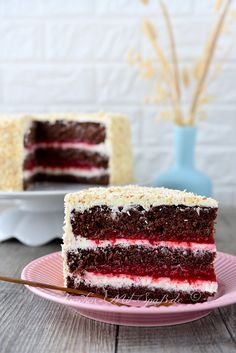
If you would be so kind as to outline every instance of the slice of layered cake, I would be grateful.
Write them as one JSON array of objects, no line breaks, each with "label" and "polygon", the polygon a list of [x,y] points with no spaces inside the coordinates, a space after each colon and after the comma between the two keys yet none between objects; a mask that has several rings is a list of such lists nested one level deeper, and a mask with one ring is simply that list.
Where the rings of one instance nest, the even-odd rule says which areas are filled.
[{"label": "slice of layered cake", "polygon": [[216,254],[214,238],[214,225],[216,218],[218,206],[216,200],[184,192],[162,188],[153,188],[134,186],[124,187],[95,188],[65,195],[65,220],[63,253],[65,285],[71,288],[81,289],[113,297],[118,296],[143,300],[171,300],[184,303],[204,302],[217,291],[217,283],[214,268],[214,261]]},{"label": "slice of layered cake", "polygon": [[104,185],[126,184],[132,182],[132,163],[130,130],[128,118],[120,115],[108,113],[86,114],[57,114],[26,116],[0,116],[0,171],[1,175],[0,182],[0,190],[11,191],[26,189],[35,183],[44,181],[53,182],[63,182],[97,184]]}]

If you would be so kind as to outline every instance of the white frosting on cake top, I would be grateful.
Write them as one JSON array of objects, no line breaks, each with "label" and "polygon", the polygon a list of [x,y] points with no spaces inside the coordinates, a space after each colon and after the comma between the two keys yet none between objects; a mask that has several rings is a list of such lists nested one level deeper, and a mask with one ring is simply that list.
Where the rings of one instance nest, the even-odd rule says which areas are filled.
[{"label": "white frosting on cake top", "polygon": [[195,206],[200,207],[207,207],[218,208],[218,203],[216,200],[184,191],[174,190],[164,188],[146,187],[131,185],[130,186],[102,188],[103,187],[85,189],[75,193],[66,194],[65,201],[66,207],[78,209],[82,211],[88,208],[99,205],[107,205],[115,209],[121,206],[129,208],[136,205],[140,205],[146,210],[150,208],[150,206],[173,205],[182,205],[191,207]]}]

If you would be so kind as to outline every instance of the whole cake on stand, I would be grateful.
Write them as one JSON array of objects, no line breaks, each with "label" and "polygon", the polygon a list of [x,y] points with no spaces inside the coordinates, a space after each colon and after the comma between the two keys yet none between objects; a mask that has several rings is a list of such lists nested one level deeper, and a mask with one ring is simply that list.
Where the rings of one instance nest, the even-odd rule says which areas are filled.
[{"label": "whole cake on stand", "polygon": [[108,185],[131,183],[132,179],[132,163],[129,122],[127,117],[110,113],[82,114],[73,113],[65,114],[6,116],[0,116],[0,132],[1,136],[0,143],[0,191],[19,191],[27,189],[35,183],[43,181],[52,182],[61,182]]}]

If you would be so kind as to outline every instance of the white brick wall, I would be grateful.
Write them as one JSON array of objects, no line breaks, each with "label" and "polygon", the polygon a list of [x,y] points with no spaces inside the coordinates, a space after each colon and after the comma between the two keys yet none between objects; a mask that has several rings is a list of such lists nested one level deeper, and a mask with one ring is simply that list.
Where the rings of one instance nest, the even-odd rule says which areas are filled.
[{"label": "white brick wall", "polygon": [[[159,24],[159,37],[166,48],[166,36],[163,30],[163,22],[155,0],[150,0],[150,5],[146,8],[137,0],[19,0],[0,0],[0,112],[30,111],[34,112],[61,111],[90,111],[105,110],[121,112],[129,115],[132,123],[134,153],[136,164],[136,177],[139,182],[150,181],[171,163],[172,153],[171,143],[172,139],[172,126],[162,122],[156,124],[155,117],[163,107],[143,105],[142,100],[149,91],[151,86],[148,82],[141,81],[137,76],[137,71],[126,64],[125,57],[128,50],[133,47],[141,51],[144,55],[154,57],[149,45],[141,34],[139,29],[142,18],[148,15]],[[220,77],[212,88],[212,93],[217,99],[208,107],[209,119],[199,125],[197,153],[197,166],[206,172],[212,178],[216,197],[225,203],[236,203],[236,45]],[[172,16],[177,40],[181,49],[178,55],[184,63],[190,63],[198,54],[201,48],[213,15],[211,9],[214,0],[166,0]],[[231,40],[236,34],[236,24],[232,23]],[[223,45],[230,41],[230,37],[225,36]]]}]

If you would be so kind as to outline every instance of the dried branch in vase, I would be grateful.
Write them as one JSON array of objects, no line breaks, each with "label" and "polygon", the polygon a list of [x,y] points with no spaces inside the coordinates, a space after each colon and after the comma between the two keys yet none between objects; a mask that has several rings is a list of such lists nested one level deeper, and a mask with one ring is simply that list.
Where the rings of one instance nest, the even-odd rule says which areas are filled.
[{"label": "dried branch in vase", "polygon": [[[214,64],[213,61],[221,34],[228,32],[228,28],[226,25],[227,14],[231,13],[231,19],[235,19],[235,11],[230,12],[232,0],[216,0],[214,6],[217,18],[215,23],[210,31],[204,47],[202,55],[193,63],[192,67],[184,67],[180,69],[173,29],[170,16],[167,8],[163,0],[159,0],[160,9],[165,23],[166,31],[168,38],[169,56],[162,47],[156,28],[151,21],[147,19],[143,21],[142,28],[142,32],[148,40],[156,56],[156,63],[152,60],[144,58],[138,53],[134,51],[130,52],[128,58],[130,65],[135,65],[139,68],[142,78],[154,81],[154,90],[153,94],[145,99],[145,103],[169,104],[168,110],[160,114],[164,119],[170,120],[179,125],[187,125],[191,126],[196,124],[197,120],[206,120],[206,114],[201,110],[202,106],[211,102],[212,98],[208,93],[208,88],[213,81],[220,73],[225,62],[228,58],[230,50],[226,51],[221,59]],[[182,108],[184,91],[190,92],[190,107],[184,115]],[[149,1],[140,0],[144,5],[148,5]]]}]

